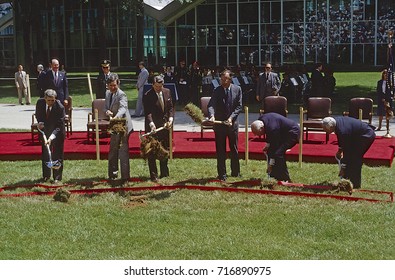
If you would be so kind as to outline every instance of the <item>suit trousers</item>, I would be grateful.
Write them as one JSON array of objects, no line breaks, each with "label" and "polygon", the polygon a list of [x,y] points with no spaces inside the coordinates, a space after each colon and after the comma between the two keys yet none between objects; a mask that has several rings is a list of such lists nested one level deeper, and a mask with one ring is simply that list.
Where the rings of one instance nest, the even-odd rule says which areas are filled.
[{"label": "suit trousers", "polygon": [[345,170],[345,174],[344,178],[349,179],[352,183],[354,188],[361,188],[361,172],[363,161],[363,157],[374,141],[374,137],[370,138],[364,138],[353,146],[353,148],[348,151],[344,151],[344,153],[350,153],[349,158],[349,162],[348,162]]},{"label": "suit trousers", "polygon": [[231,165],[231,176],[238,176],[240,173],[240,166],[238,154],[238,124],[231,127],[225,125],[219,124],[214,125],[215,138],[216,149],[217,155],[217,167],[218,177],[222,178],[226,177],[226,139],[230,140],[229,141],[230,155]]},{"label": "suit trousers", "polygon": [[[163,130],[158,132],[152,137],[154,137],[160,142],[164,149],[169,150],[169,134],[168,130]],[[153,180],[158,178],[158,171],[156,163],[156,159],[155,155],[150,155],[148,158],[148,164],[150,176],[150,179]],[[165,160],[159,160],[160,170],[160,178],[169,176],[168,159],[163,159]]]},{"label": "suit trousers", "polygon": [[61,181],[62,179],[63,168],[64,162],[63,163],[64,153],[64,137],[63,135],[59,135],[58,137],[53,140],[52,140],[50,148],[51,151],[52,161],[56,161],[60,162],[61,165],[59,169],[52,169],[47,167],[47,164],[50,160],[48,150],[46,145],[45,145],[43,140],[41,141],[42,145],[42,170],[43,178],[51,178],[51,172],[52,170],[53,179],[56,180]]},{"label": "suit trousers", "polygon": [[128,142],[130,134],[123,134],[118,133],[114,134],[111,134],[109,154],[108,157],[108,174],[109,178],[113,179],[117,178],[118,170],[119,170],[118,161],[120,162],[121,178],[122,179],[126,180],[130,178],[130,173],[129,150],[129,144]]},{"label": "suit trousers", "polygon": [[22,103],[22,99],[25,98],[25,103],[27,104],[31,103],[30,99],[31,99],[28,93],[28,92],[27,88],[24,88],[20,87],[17,89],[18,93],[18,100],[20,104]]}]

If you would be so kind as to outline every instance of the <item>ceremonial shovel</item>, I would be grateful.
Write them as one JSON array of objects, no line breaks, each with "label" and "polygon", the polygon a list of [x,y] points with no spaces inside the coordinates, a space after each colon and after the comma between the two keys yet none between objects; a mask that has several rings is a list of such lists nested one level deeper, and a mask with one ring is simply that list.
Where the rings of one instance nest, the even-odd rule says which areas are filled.
[{"label": "ceremonial shovel", "polygon": [[157,129],[147,133],[143,134],[142,135],[140,130],[139,137],[140,141],[141,141],[146,137],[151,135],[157,133],[157,132],[162,130],[166,128],[164,126]]},{"label": "ceremonial shovel", "polygon": [[38,130],[42,133],[43,137],[44,142],[45,141],[49,157],[49,161],[45,163],[48,168],[55,169],[59,169],[61,166],[61,162],[58,161],[60,160],[52,161],[52,156],[49,144],[47,142],[47,138],[45,134],[42,130],[38,128]]}]

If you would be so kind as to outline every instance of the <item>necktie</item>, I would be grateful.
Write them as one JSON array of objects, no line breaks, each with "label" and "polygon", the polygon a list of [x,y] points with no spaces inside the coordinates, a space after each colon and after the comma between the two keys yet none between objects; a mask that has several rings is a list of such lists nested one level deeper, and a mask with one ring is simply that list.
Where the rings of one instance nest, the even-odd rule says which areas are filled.
[{"label": "necktie", "polygon": [[231,111],[231,96],[229,88],[228,88],[225,90],[226,94],[226,106],[228,115],[230,115]]},{"label": "necktie", "polygon": [[266,80],[268,80],[269,74],[268,72],[266,75]]},{"label": "necktie", "polygon": [[58,73],[56,72],[53,74],[55,75],[54,78],[55,84],[57,84],[58,78]]},{"label": "necktie", "polygon": [[114,94],[110,93],[110,106],[112,103],[113,95]]},{"label": "necktie", "polygon": [[51,111],[50,107],[48,105],[46,113],[46,119],[48,119]]},{"label": "necktie", "polygon": [[159,100],[162,110],[163,112],[164,110],[164,102],[162,92],[160,92],[159,95]]}]

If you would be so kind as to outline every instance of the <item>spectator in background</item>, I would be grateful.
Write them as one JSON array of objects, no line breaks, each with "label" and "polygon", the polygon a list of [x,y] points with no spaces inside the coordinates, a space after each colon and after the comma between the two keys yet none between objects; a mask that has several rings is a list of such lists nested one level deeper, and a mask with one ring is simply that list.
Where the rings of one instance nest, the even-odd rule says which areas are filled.
[{"label": "spectator in background", "polygon": [[314,70],[312,71],[311,78],[311,87],[310,96],[312,96],[319,97],[324,95],[323,91],[324,89],[324,77],[322,73],[323,67],[322,63],[317,63]]},{"label": "spectator in background", "polygon": [[109,60],[103,60],[101,63],[101,70],[98,77],[97,76],[96,87],[96,99],[104,99],[107,89],[107,80],[111,72],[110,73],[111,67],[111,61]]},{"label": "spectator in background", "polygon": [[44,66],[42,64],[38,64],[37,67],[38,77],[37,75],[36,86],[37,90],[39,93],[40,98],[42,98],[44,97],[45,87],[45,74],[46,74],[44,70]]},{"label": "spectator in background", "polygon": [[189,83],[190,83],[189,78],[188,68],[186,66],[185,60],[180,60],[179,65],[179,66],[175,68],[175,74],[177,85],[177,89],[180,103],[184,105],[188,103],[190,101],[190,97],[188,93]]},{"label": "spectator in background", "polygon": [[211,96],[211,94],[213,90],[213,86],[212,84],[213,78],[211,70],[208,68],[204,68],[203,74],[202,77],[202,96]]},{"label": "spectator in background", "polygon": [[59,71],[59,61],[56,59],[52,59],[51,62],[51,70],[47,71],[45,77],[45,85],[47,89],[51,89],[55,90],[57,94],[57,99],[62,103],[65,107],[68,103],[67,99],[69,95],[68,86],[67,76],[63,72]]},{"label": "spectator in background", "polygon": [[259,75],[256,92],[256,100],[262,103],[263,105],[263,101],[265,97],[278,95],[279,91],[280,91],[281,85],[280,79],[277,73],[272,72],[272,67],[271,63],[266,63],[265,67],[265,71]]},{"label": "spectator in background", "polygon": [[30,97],[28,91],[28,84],[27,73],[23,70],[23,66],[22,65],[18,65],[18,70],[15,74],[15,83],[17,90],[18,96],[18,100],[20,105],[24,105],[23,100],[21,99],[25,98],[26,105],[30,105]]},{"label": "spectator in background", "polygon": [[139,66],[140,71],[137,82],[136,87],[138,91],[138,95],[136,104],[136,108],[133,116],[136,117],[140,117],[144,115],[143,99],[144,91],[144,85],[148,83],[148,79],[150,75],[148,71],[145,67],[145,63],[142,61],[140,61],[138,66]]},{"label": "spectator in background", "polygon": [[386,123],[387,131],[389,131],[389,124],[390,114],[387,113],[387,109],[393,112],[393,102],[392,98],[391,89],[387,82],[388,80],[388,72],[386,69],[382,71],[381,75],[381,79],[377,83],[377,87],[376,91],[377,95],[377,114],[379,117],[379,125],[377,129],[378,131],[381,130],[383,117],[386,116]]},{"label": "spectator in background", "polygon": [[334,77],[334,73],[332,69],[326,69],[328,70],[324,71],[324,96],[329,97],[330,97],[334,94],[336,83],[336,78]]},{"label": "spectator in background", "polygon": [[196,60],[192,65],[189,72],[190,74],[190,92],[191,100],[195,105],[199,106],[200,89],[202,81],[202,75],[200,70],[200,66]]},{"label": "spectator in background", "polygon": [[174,72],[173,74],[172,67],[167,65],[166,70],[164,74],[164,83],[173,83],[177,82],[175,80]]}]

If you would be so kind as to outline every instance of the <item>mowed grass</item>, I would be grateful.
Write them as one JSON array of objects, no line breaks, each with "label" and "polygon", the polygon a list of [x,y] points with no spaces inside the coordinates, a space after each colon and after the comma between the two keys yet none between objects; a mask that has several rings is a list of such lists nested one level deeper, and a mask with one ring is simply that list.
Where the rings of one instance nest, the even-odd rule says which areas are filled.
[{"label": "mowed grass", "polygon": [[[72,195],[67,203],[55,202],[51,196],[38,196],[7,198],[0,198],[2,237],[0,241],[0,259],[93,259],[97,260],[130,259],[202,259],[299,259],[303,260],[318,259],[328,260],[337,259],[395,259],[394,243],[395,214],[394,203],[349,202],[332,199],[306,198],[287,196],[179,189],[169,191],[120,192],[92,195]],[[169,164],[171,177],[161,180],[162,185],[220,185],[209,181],[216,176],[216,159],[174,159]],[[0,181],[2,185],[15,186],[34,183],[41,177],[40,161],[24,161],[14,162],[0,161]],[[98,181],[107,177],[107,161],[65,161],[64,183],[77,183],[81,181]],[[293,181],[309,184],[337,181],[337,165],[303,163],[302,169],[295,163],[288,163]],[[393,191],[392,179],[394,174],[393,168],[363,166],[363,188],[370,189]],[[243,179],[265,179],[266,162],[250,160],[247,165],[241,160]],[[153,185],[148,180],[148,166],[142,159],[131,159],[131,174],[144,182],[129,183],[129,187]],[[31,191],[21,188],[11,191],[5,190],[2,194]],[[135,196],[143,196],[143,201],[134,201]],[[94,188],[111,187],[103,183]],[[228,183],[236,182],[236,178],[229,178]],[[374,198],[387,199],[383,196]]]}]

